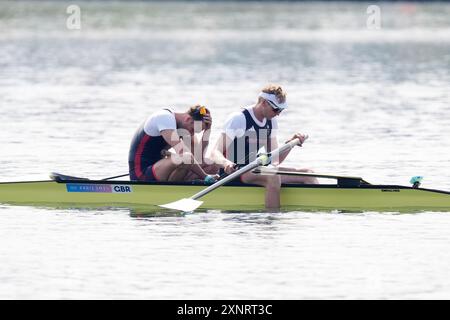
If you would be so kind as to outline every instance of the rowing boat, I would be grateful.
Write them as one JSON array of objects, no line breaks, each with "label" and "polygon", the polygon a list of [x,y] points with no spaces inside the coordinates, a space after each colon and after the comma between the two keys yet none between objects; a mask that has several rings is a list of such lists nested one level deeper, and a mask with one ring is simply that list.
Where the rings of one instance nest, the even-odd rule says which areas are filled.
[{"label": "rowing boat", "polygon": [[[28,205],[48,207],[79,208],[130,208],[148,211],[163,211],[158,205],[189,196],[202,190],[206,187],[200,182],[181,183],[91,180],[55,174],[51,180],[40,181],[6,182],[0,183],[0,203],[12,205]],[[283,185],[281,191],[281,202],[283,211],[301,210],[306,211],[338,210],[351,212],[372,211],[414,212],[423,211],[450,211],[450,192],[430,189],[393,185],[372,185],[358,177],[348,177],[328,175],[312,174],[321,178],[336,178],[337,184],[321,184],[317,185],[297,184]],[[264,188],[253,185],[245,185],[237,181],[233,181],[205,196],[202,210],[247,211],[257,211],[264,210]],[[267,170],[258,169],[254,172],[261,174],[272,174]],[[307,173],[293,173],[301,175],[312,175]]]}]

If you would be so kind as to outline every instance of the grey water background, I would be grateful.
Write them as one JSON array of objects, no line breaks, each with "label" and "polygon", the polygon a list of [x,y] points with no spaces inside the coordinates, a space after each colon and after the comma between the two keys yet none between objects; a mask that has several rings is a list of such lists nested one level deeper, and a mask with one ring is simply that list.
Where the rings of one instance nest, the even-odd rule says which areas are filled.
[{"label": "grey water background", "polygon": [[[366,28],[368,2],[214,2],[0,1],[0,181],[42,180],[52,171],[94,178],[102,178],[127,172],[127,152],[135,128],[152,112],[168,105],[180,111],[195,103],[207,104],[213,112],[213,140],[230,112],[254,102],[261,87],[270,82],[280,83],[287,90],[290,109],[279,117],[281,141],[298,130],[311,136],[303,148],[292,152],[286,163],[325,172],[359,175],[373,183],[408,185],[411,175],[425,175],[424,187],[449,190],[450,155],[450,3],[377,3],[381,10],[381,30]],[[127,210],[64,210],[0,205],[0,298],[5,299],[186,299],[353,299],[406,299],[450,298],[450,216],[448,212],[403,214],[368,212],[353,214],[335,212],[227,213],[213,211],[182,216],[136,217]],[[66,26],[68,4],[77,4],[81,9],[81,30],[69,30]]]}]

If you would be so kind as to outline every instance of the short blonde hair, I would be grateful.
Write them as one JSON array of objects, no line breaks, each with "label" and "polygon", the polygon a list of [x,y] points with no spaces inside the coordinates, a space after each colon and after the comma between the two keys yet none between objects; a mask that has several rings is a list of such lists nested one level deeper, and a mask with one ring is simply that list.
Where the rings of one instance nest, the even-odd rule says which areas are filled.
[{"label": "short blonde hair", "polygon": [[285,93],[280,85],[272,84],[268,84],[270,85],[265,86],[261,91],[265,93],[272,94],[276,95],[277,99],[279,102],[280,103],[284,103],[286,100],[286,93]]}]

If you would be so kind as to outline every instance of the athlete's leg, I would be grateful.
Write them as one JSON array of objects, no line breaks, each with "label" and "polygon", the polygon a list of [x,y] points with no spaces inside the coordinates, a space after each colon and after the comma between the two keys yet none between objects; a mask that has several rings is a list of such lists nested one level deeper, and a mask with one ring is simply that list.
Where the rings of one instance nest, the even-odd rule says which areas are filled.
[{"label": "athlete's leg", "polygon": [[[297,176],[293,176],[281,175],[281,183],[284,184],[290,184],[288,183],[295,184],[295,183],[302,184],[319,184],[319,180],[315,177]],[[313,173],[314,171],[310,169],[305,168],[301,169],[294,168],[280,167],[276,167],[279,169],[285,171],[294,172],[298,172]]]},{"label": "athlete's leg", "polygon": [[[170,156],[160,160],[153,165],[154,174],[159,181],[187,181],[191,180],[188,175],[191,171],[192,172],[196,169],[193,167],[198,165],[194,163],[192,154],[186,153],[182,163],[179,161],[174,161],[173,156]],[[195,175],[198,176],[198,174]]]},{"label": "athlete's leg", "polygon": [[[215,175],[219,173],[220,167],[220,166],[213,164],[209,165],[205,164],[201,164],[202,169],[208,174],[211,175]],[[185,176],[186,181],[190,181],[202,178],[197,174],[192,171],[191,171]]]},{"label": "athlete's leg", "polygon": [[244,183],[260,185],[265,187],[265,205],[267,209],[280,209],[280,197],[281,181],[280,177],[276,175],[270,176],[256,175],[250,172],[247,172],[241,176],[241,181]]},{"label": "athlete's leg", "polygon": [[168,158],[164,158],[153,164],[153,173],[155,177],[158,181],[183,181],[184,176],[188,173],[188,169],[187,165],[175,163],[169,156]]},{"label": "athlete's leg", "polygon": [[176,182],[179,181],[187,181],[187,175],[189,174],[190,170],[190,169],[189,165],[181,164],[179,166],[171,172],[167,180],[168,181]]}]

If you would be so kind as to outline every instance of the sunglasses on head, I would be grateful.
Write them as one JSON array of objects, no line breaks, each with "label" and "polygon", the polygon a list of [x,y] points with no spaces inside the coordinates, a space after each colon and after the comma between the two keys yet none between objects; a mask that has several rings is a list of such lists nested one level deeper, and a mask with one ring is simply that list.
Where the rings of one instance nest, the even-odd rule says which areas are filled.
[{"label": "sunglasses on head", "polygon": [[191,115],[194,120],[199,121],[203,120],[204,116],[207,115],[207,108],[203,106],[202,106],[192,111]]}]

